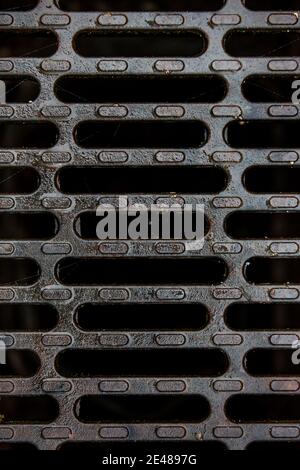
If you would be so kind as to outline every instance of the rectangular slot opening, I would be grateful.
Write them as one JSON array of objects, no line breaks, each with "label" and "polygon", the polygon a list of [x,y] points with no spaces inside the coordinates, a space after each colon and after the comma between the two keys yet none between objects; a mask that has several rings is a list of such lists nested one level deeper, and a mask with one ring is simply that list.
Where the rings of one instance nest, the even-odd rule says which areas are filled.
[{"label": "rectangular slot opening", "polygon": [[79,452],[83,455],[89,453],[97,453],[97,455],[112,453],[115,456],[133,455],[142,458],[147,454],[159,454],[164,455],[169,454],[176,455],[181,454],[188,455],[192,455],[196,454],[200,451],[222,451],[226,450],[226,446],[221,441],[201,441],[197,442],[189,441],[165,441],[164,442],[158,441],[130,441],[116,442],[112,441],[108,442],[98,441],[73,441],[65,442],[58,447],[58,450],[68,452],[72,451]]},{"label": "rectangular slot opening", "polygon": [[276,451],[274,452],[283,451],[299,451],[300,449],[300,441],[278,441],[277,439],[274,441],[256,441],[252,442],[247,446],[246,450],[251,451]]},{"label": "rectangular slot opening", "polygon": [[13,13],[13,12],[22,11],[28,11],[34,9],[38,4],[39,0],[0,0],[0,11],[9,11]]},{"label": "rectangular slot opening", "polygon": [[246,262],[244,268],[244,276],[249,283],[258,284],[273,284],[277,285],[284,284],[300,284],[300,258],[293,257],[289,258],[283,258],[253,257]]},{"label": "rectangular slot opening", "polygon": [[157,423],[181,423],[179,422],[196,423],[201,422],[207,418],[210,412],[210,405],[206,398],[200,395],[174,395],[170,394],[166,395],[124,395],[120,396],[108,395],[87,395],[80,397],[75,406],[75,415],[80,421],[88,423]]},{"label": "rectangular slot opening", "polygon": [[224,227],[227,235],[234,239],[246,240],[255,239],[300,239],[300,212],[251,211],[237,211],[230,214],[225,220]]},{"label": "rectangular slot opening", "polygon": [[258,349],[253,349],[247,352],[244,358],[244,366],[248,374],[257,377],[269,377],[274,376],[278,377],[289,376],[299,376],[300,368],[300,364],[296,365],[292,359],[295,350],[291,349],[285,349],[256,348]]},{"label": "rectangular slot opening", "polygon": [[169,30],[158,30],[154,31],[142,30],[127,30],[111,31],[83,30],[76,34],[73,44],[75,51],[80,55],[86,57],[185,57],[197,57],[202,55],[205,51],[207,47],[207,40],[203,33],[197,31]]},{"label": "rectangular slot opening", "polygon": [[292,103],[293,90],[292,86],[294,81],[300,81],[300,75],[293,75],[289,74],[283,75],[270,75],[272,74],[261,75],[255,74],[247,77],[242,84],[242,91],[244,96],[248,101],[256,103]]},{"label": "rectangular slot opening", "polygon": [[[40,358],[39,358],[38,354],[33,351],[29,350],[23,350],[9,349],[5,352],[6,360],[5,364],[1,363],[0,372],[0,378],[18,378],[33,377],[37,373],[41,366]],[[1,406],[1,399],[0,401],[0,408]]]},{"label": "rectangular slot opening", "polygon": [[226,0],[149,0],[70,0],[57,0],[58,7],[65,11],[81,12],[90,11],[98,11],[109,12],[116,11],[120,12],[133,11],[145,12],[150,11],[216,11],[220,9],[224,6]]},{"label": "rectangular slot opening", "polygon": [[[139,304],[128,303],[124,304],[114,304],[86,303],[79,306],[76,310],[75,317],[75,321],[78,327],[85,331],[189,331],[200,331],[206,327],[209,321],[209,314],[206,306],[197,303],[193,304],[185,303],[167,303],[149,304],[145,303]],[[1,303],[0,305],[0,330],[1,328]]]},{"label": "rectangular slot opening", "polygon": [[237,29],[229,31],[225,36],[223,41],[225,51],[230,55],[234,57],[300,57],[300,51],[299,45],[300,37],[300,30],[277,28],[275,29]]},{"label": "rectangular slot opening", "polygon": [[167,75],[169,76],[126,75],[122,76],[118,75],[66,75],[61,77],[56,81],[54,89],[57,98],[64,103],[167,103],[214,103],[222,101],[225,97],[227,93],[227,83],[223,77],[212,75]]},{"label": "rectangular slot opening", "polygon": [[52,30],[40,29],[6,29],[0,31],[0,58],[38,58],[49,57],[57,52],[59,43],[58,40],[58,36]]},{"label": "rectangular slot opening", "polygon": [[38,97],[40,93],[40,84],[38,80],[34,77],[27,75],[4,75],[0,74],[0,81],[5,83],[6,95],[5,93],[6,103],[31,103],[35,101]]},{"label": "rectangular slot opening", "polygon": [[58,219],[51,212],[38,212],[32,213],[28,212],[0,212],[0,240],[50,240],[57,234],[59,227]]},{"label": "rectangular slot opening", "polygon": [[257,149],[263,148],[278,149],[288,149],[300,147],[300,135],[299,131],[300,125],[300,120],[249,120],[245,121],[237,120],[229,123],[224,130],[224,138],[228,145],[234,148]]},{"label": "rectangular slot opening", "polygon": [[50,304],[15,303],[12,302],[8,303],[0,303],[0,330],[6,332],[11,331],[34,332],[51,330],[58,324],[58,313],[54,307]]},{"label": "rectangular slot opening", "polygon": [[118,350],[68,349],[61,352],[57,355],[55,362],[55,367],[58,373],[65,377],[174,377],[187,377],[191,376],[204,377],[217,377],[225,373],[228,367],[228,359],[226,354],[222,351],[218,349],[134,349]]},{"label": "rectangular slot opening", "polygon": [[295,11],[299,10],[299,0],[243,0],[245,7],[251,10],[258,11]]},{"label": "rectangular slot opening", "polygon": [[30,443],[24,442],[1,442],[0,445],[0,451],[4,450],[5,451],[16,451],[27,452],[36,451],[38,450],[36,446]]},{"label": "rectangular slot opening", "polygon": [[53,397],[46,395],[41,396],[37,395],[31,396],[21,395],[23,396],[2,395],[0,401],[0,414],[3,418],[1,425],[12,424],[18,424],[22,425],[31,424],[37,424],[50,423],[57,419],[59,414],[59,406],[57,401]]},{"label": "rectangular slot opening", "polygon": [[53,123],[49,121],[0,121],[0,148],[31,149],[36,149],[51,148],[57,143],[59,136],[59,132],[57,126]]},{"label": "rectangular slot opening", "polygon": [[228,327],[236,331],[266,331],[271,330],[275,331],[288,330],[300,330],[300,325],[299,304],[295,303],[284,303],[275,302],[271,303],[234,303],[228,306],[225,312],[225,321]]},{"label": "rectangular slot opening", "polygon": [[197,121],[145,121],[117,121],[84,121],[78,124],[74,130],[74,138],[77,145],[83,148],[155,148],[162,149],[169,148],[173,149],[200,148],[208,141],[209,132],[207,126],[203,122]]},{"label": "rectangular slot opening", "polygon": [[[78,215],[74,222],[74,230],[77,236],[83,239],[90,240],[98,240],[96,231],[97,225],[105,216],[97,216],[95,212],[90,211],[86,211]],[[174,217],[170,217],[170,240],[176,240],[176,234],[175,230]],[[205,216],[204,227],[204,232],[205,236],[209,232],[210,226],[208,219]],[[119,215],[119,211],[117,211],[116,229],[117,233],[120,233]],[[162,216],[163,215],[159,214],[160,226],[160,236],[162,239]],[[192,213],[192,225],[196,224],[196,213],[194,210]],[[135,216],[128,216],[127,231],[130,223],[134,220]],[[148,233],[151,234],[151,219],[149,216],[148,223]]]},{"label": "rectangular slot opening", "polygon": [[[247,191],[258,194],[293,193],[300,193],[300,166],[296,165],[283,165],[275,166],[253,166],[246,169],[243,175],[243,183]],[[296,226],[293,230],[297,230]]]},{"label": "rectangular slot opening", "polygon": [[266,394],[238,394],[230,397],[225,404],[225,411],[227,416],[231,421],[239,423],[246,423],[291,422],[300,422],[300,395],[292,395],[274,394],[270,395]]},{"label": "rectangular slot opening", "polygon": [[211,194],[218,193],[226,188],[228,179],[227,174],[222,168],[216,167],[196,167],[192,166],[154,167],[147,166],[139,167],[84,167],[68,166],[60,169],[56,175],[56,184],[59,191],[68,194],[166,194],[174,193],[177,194]]},{"label": "rectangular slot opening", "polygon": [[30,286],[35,284],[39,280],[41,272],[40,267],[37,262],[33,259],[29,258],[0,258],[0,285],[21,286]]},{"label": "rectangular slot opening", "polygon": [[226,280],[228,273],[228,269],[224,260],[216,257],[212,258],[176,258],[94,258],[70,258],[61,259],[56,266],[56,276],[60,283],[67,285],[118,285],[122,284],[127,285],[152,285],[171,284],[214,285],[219,284]]},{"label": "rectangular slot opening", "polygon": [[12,167],[0,166],[0,194],[30,194],[35,192],[39,188],[40,184],[40,176],[37,170],[33,168],[29,167],[18,167],[20,166]]}]

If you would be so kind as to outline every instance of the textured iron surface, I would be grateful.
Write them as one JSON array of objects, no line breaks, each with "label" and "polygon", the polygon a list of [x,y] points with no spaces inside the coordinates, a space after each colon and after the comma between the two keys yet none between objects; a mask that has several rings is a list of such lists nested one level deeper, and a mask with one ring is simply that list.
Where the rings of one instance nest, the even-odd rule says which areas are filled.
[{"label": "textured iron surface", "polygon": [[[1,74],[28,74],[37,78],[41,86],[41,92],[37,100],[29,104],[8,104],[0,107],[1,120],[13,115],[14,120],[51,120],[59,127],[59,140],[55,147],[36,150],[1,149],[0,165],[16,168],[28,165],[37,169],[41,179],[40,187],[33,195],[5,196],[0,198],[1,211],[52,211],[59,219],[59,230],[55,238],[47,242],[3,241],[0,246],[2,257],[30,257],[38,261],[41,269],[41,279],[31,287],[1,286],[0,299],[5,302],[51,303],[59,312],[59,322],[54,329],[46,333],[1,332],[10,348],[35,350],[39,355],[42,365],[37,375],[31,378],[0,377],[0,393],[6,395],[52,395],[59,405],[59,417],[49,424],[10,424],[5,422],[5,409],[0,411],[4,416],[0,429],[0,438],[5,442],[31,442],[40,449],[53,450],[66,441],[142,440],[220,441],[230,449],[242,449],[255,440],[265,441],[292,435],[298,424],[255,423],[247,424],[233,423],[226,416],[224,408],[227,399],[237,393],[273,394],[275,380],[282,380],[278,393],[286,394],[300,387],[296,378],[274,377],[254,378],[247,373],[243,365],[244,353],[253,348],[270,348],[276,343],[281,347],[299,336],[296,331],[282,332],[234,332],[226,326],[223,315],[227,306],[235,302],[283,302],[295,300],[299,295],[299,285],[251,285],[244,279],[243,266],[252,256],[277,256],[283,250],[283,256],[291,256],[289,240],[233,240],[225,234],[223,224],[228,214],[235,210],[276,210],[299,206],[298,195],[248,194],[242,183],[243,172],[251,165],[277,166],[298,158],[297,148],[277,154],[275,163],[268,149],[232,149],[225,142],[223,132],[225,125],[235,119],[270,119],[270,103],[249,103],[241,93],[241,84],[249,74],[293,73],[300,68],[297,58],[280,57],[234,58],[225,53],[222,44],[224,35],[233,28],[298,28],[298,15],[291,17],[296,20],[287,26],[288,17],[270,19],[271,11],[257,12],[247,10],[239,0],[228,0],[223,9],[216,12],[139,12],[106,13],[96,12],[63,12],[50,0],[41,0],[36,8],[27,12],[6,11],[0,14],[0,29],[35,28],[54,30],[59,39],[58,51],[50,58],[1,58],[0,63]],[[229,177],[226,189],[219,194],[199,195],[129,195],[129,201],[150,203],[158,199],[203,203],[211,225],[203,250],[199,252],[185,252],[181,243],[133,242],[101,243],[96,240],[81,240],[76,236],[73,226],[76,216],[83,211],[95,210],[100,201],[114,201],[113,195],[63,195],[55,184],[56,172],[65,165],[97,166],[154,166],[158,169],[165,166],[217,166],[225,169]],[[226,98],[218,104],[122,104],[126,111],[117,107],[118,103],[107,104],[64,104],[54,96],[54,83],[62,74],[147,74],[166,75],[179,74],[221,74],[229,84]],[[225,282],[217,286],[179,285],[139,286],[80,286],[68,287],[60,284],[55,273],[56,264],[66,256],[97,257],[195,257],[218,256],[226,261],[229,273]],[[219,348],[228,355],[229,369],[219,377],[180,377],[64,378],[55,370],[55,358],[60,351],[67,349],[165,349]],[[83,149],[75,144],[73,128],[82,120],[113,119],[119,114],[123,120],[203,120],[210,129],[210,139],[204,148],[175,150],[157,149]],[[74,405],[81,395],[108,394],[200,394],[208,399],[211,409],[209,417],[203,423],[80,423],[74,413]],[[73,314],[77,306],[86,302],[154,304],[176,302],[184,304],[197,302],[205,304],[210,312],[210,322],[202,331],[83,332],[74,323]],[[201,30],[208,39],[208,49],[202,56],[189,58],[85,58],[76,54],[72,47],[73,35],[85,28],[100,30],[142,29],[147,30]],[[276,109],[277,115],[287,116],[285,106]],[[293,240],[292,250],[299,250],[298,240]]]}]

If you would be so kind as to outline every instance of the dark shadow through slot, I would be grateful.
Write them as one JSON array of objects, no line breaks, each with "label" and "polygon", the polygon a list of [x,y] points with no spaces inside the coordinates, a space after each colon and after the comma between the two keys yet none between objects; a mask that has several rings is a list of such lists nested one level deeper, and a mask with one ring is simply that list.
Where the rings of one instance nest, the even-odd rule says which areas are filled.
[{"label": "dark shadow through slot", "polygon": [[224,48],[227,53],[234,57],[300,57],[300,49],[299,45],[300,39],[300,30],[292,29],[277,29],[237,29],[229,31],[225,36],[223,40]]},{"label": "dark shadow through slot", "polygon": [[99,76],[95,75],[66,75],[59,78],[56,82],[54,88],[56,96],[60,101],[67,103],[170,103],[214,103],[222,101],[226,97],[227,91],[227,83],[223,77],[216,75],[179,75],[174,75],[163,76],[131,75],[103,75]]},{"label": "dark shadow through slot", "polygon": [[282,422],[300,422],[300,395],[292,395],[274,394],[270,395],[266,394],[238,394],[230,397],[225,404],[225,412],[227,417],[232,421],[238,423],[259,423]]},{"label": "dark shadow through slot", "polygon": [[37,262],[33,259],[29,258],[0,258],[0,285],[21,286],[30,286],[35,284],[39,280],[41,271],[40,272],[40,267]]},{"label": "dark shadow through slot", "polygon": [[170,377],[176,376],[185,377],[217,377],[225,373],[229,365],[227,356],[223,351],[214,348],[212,349],[176,349],[149,349],[103,350],[81,349],[64,350],[57,355],[55,362],[55,367],[58,373],[65,377]]},{"label": "dark shadow through slot", "polygon": [[[300,166],[296,165],[286,165],[272,166],[253,166],[246,169],[242,178],[245,188],[250,192],[259,194],[292,193],[300,193]],[[296,226],[293,230],[297,230]]]},{"label": "dark shadow through slot", "polygon": [[34,304],[30,303],[15,303],[11,302],[9,303],[0,303],[0,330],[5,332],[12,331],[32,332],[43,331],[49,331],[57,325],[58,321],[58,313],[54,307],[50,304],[38,303]]},{"label": "dark shadow through slot", "polygon": [[59,132],[57,126],[53,123],[49,121],[0,121],[0,148],[33,149],[51,148],[57,143],[59,136]]},{"label": "dark shadow through slot", "polygon": [[200,121],[154,121],[84,121],[79,123],[74,130],[74,139],[78,146],[85,148],[168,148],[180,149],[191,148],[200,148],[208,141],[209,131],[206,125]]},{"label": "dark shadow through slot", "polygon": [[210,406],[208,400],[200,395],[174,395],[170,394],[166,395],[121,395],[87,395],[83,396],[76,402],[74,411],[76,416],[80,421],[88,423],[163,423],[200,423],[208,417],[210,412]]},{"label": "dark shadow through slot", "polygon": [[272,74],[260,75],[257,74],[248,76],[242,83],[242,91],[244,96],[248,101],[256,103],[292,103],[293,90],[292,86],[294,81],[300,81],[300,75],[293,75],[289,74],[281,75],[270,75]]},{"label": "dark shadow through slot", "polygon": [[59,227],[58,218],[49,212],[38,212],[32,213],[28,212],[2,212],[0,215],[0,239],[5,240],[50,240],[57,234]]},{"label": "dark shadow through slot", "polygon": [[60,169],[56,175],[56,184],[59,191],[68,194],[115,194],[119,195],[124,194],[164,194],[168,193],[183,194],[211,194],[218,193],[226,188],[228,180],[227,172],[219,167],[204,167],[184,166],[156,167],[152,166],[134,167],[84,167],[68,166]]},{"label": "dark shadow through slot", "polygon": [[117,285],[121,284],[128,285],[154,285],[169,284],[216,285],[221,283],[226,280],[228,273],[228,269],[227,265],[223,259],[215,257],[205,258],[161,258],[83,258],[69,257],[59,261],[56,266],[56,277],[62,284],[69,285]]},{"label": "dark shadow through slot", "polygon": [[248,451],[275,451],[276,454],[279,451],[299,451],[300,449],[300,441],[278,441],[277,439],[273,441],[255,441],[249,444],[246,449]]},{"label": "dark shadow through slot", "polygon": [[300,212],[253,211],[237,211],[228,215],[224,223],[225,232],[233,239],[247,240],[254,239],[300,239]]},{"label": "dark shadow through slot", "polygon": [[6,29],[0,31],[0,58],[37,58],[50,57],[57,52],[59,43],[58,36],[52,30],[40,29],[34,29],[30,30],[26,29]]},{"label": "dark shadow through slot", "polygon": [[270,303],[233,303],[226,308],[224,317],[226,325],[233,330],[238,331],[266,331],[271,330],[275,331],[288,330],[300,330],[300,325],[299,304],[295,303],[285,303],[274,302]]},{"label": "dark shadow through slot", "polygon": [[[25,350],[7,349],[5,353],[5,364],[1,363],[0,372],[0,378],[20,378],[33,377],[37,373],[41,366],[41,362],[38,354],[33,351],[29,350]],[[0,401],[0,409],[1,407],[1,399]]]},{"label": "dark shadow through slot", "polygon": [[219,441],[202,441],[197,442],[195,441],[166,441],[162,442],[156,441],[136,441],[116,442],[112,441],[108,442],[98,441],[71,441],[60,444],[57,450],[68,452],[83,453],[96,453],[101,455],[102,452],[106,454],[112,453],[115,456],[133,455],[142,458],[147,454],[163,454],[161,455],[169,454],[176,455],[181,454],[188,455],[192,455],[196,454],[200,451],[206,451],[210,452],[215,451],[222,451],[226,450],[226,445]]},{"label": "dark shadow through slot", "polygon": [[[251,10],[258,11],[295,11],[299,10],[299,0],[243,0],[245,7]],[[72,0],[75,1],[77,0]]]},{"label": "dark shadow through slot", "polygon": [[65,11],[74,11],[78,12],[85,11],[101,11],[105,12],[120,11],[124,12],[131,11],[137,11],[141,12],[145,11],[170,11],[174,12],[179,11],[216,11],[222,8],[225,4],[227,0],[144,0],[56,0],[58,7]]},{"label": "dark shadow through slot", "polygon": [[244,264],[244,276],[249,283],[260,285],[267,284],[265,285],[272,284],[278,285],[283,284],[285,285],[289,283],[294,284],[300,284],[300,258],[293,257],[289,258],[252,257]]},{"label": "dark shadow through slot", "polygon": [[36,446],[30,443],[24,442],[1,442],[0,445],[0,451],[16,451],[27,452],[36,451],[38,450]]},{"label": "dark shadow through slot", "polygon": [[23,425],[30,424],[45,424],[50,423],[57,419],[59,414],[59,406],[57,401],[53,397],[46,395],[40,395],[28,396],[24,395],[20,396],[14,395],[15,396],[2,395],[0,401],[0,414],[4,417],[1,425],[10,424],[19,424]]},{"label": "dark shadow through slot", "polygon": [[288,149],[300,147],[300,120],[249,120],[245,121],[237,120],[229,123],[224,130],[224,138],[228,145],[234,148],[265,149],[263,148],[278,149]]},{"label": "dark shadow through slot", "polygon": [[0,74],[0,81],[4,81],[6,88],[6,103],[31,103],[35,101],[38,97],[40,93],[40,84],[38,80],[34,77],[29,75],[4,75]]},{"label": "dark shadow through slot", "polygon": [[29,167],[12,166],[8,167],[4,166],[0,166],[0,194],[30,194],[35,192],[38,188],[40,184],[40,176],[37,170],[33,168]]},{"label": "dark shadow through slot", "polygon": [[73,47],[78,54],[85,57],[187,57],[197,57],[202,55],[207,48],[207,40],[203,33],[198,31],[170,30],[158,30],[154,31],[142,30],[127,30],[111,31],[83,30],[76,34],[73,43]]},{"label": "dark shadow through slot", "polygon": [[[209,315],[207,307],[202,304],[192,303],[161,303],[155,304],[139,303],[114,304],[86,303],[79,306],[76,310],[75,317],[75,321],[78,327],[85,331],[180,331],[200,331],[206,327],[209,321]],[[0,303],[0,330],[1,328],[1,305]]]},{"label": "dark shadow through slot", "polygon": [[295,349],[289,349],[285,348],[279,349],[258,348],[247,351],[244,358],[244,367],[248,374],[255,377],[270,377],[299,376],[300,370],[300,364],[294,364],[292,359]]},{"label": "dark shadow through slot", "polygon": [[38,4],[39,0],[0,0],[0,11],[7,11],[13,13],[13,12],[22,11],[28,11],[34,9]]}]

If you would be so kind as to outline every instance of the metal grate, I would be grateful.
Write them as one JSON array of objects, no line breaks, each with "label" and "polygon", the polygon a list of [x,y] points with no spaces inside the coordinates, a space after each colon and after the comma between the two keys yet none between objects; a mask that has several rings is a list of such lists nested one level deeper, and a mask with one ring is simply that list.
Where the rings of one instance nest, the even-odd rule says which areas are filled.
[{"label": "metal grate", "polygon": [[[19,448],[90,450],[119,444],[130,453],[133,440],[146,449],[191,452],[202,450],[299,446],[300,426],[299,366],[291,362],[291,344],[299,339],[299,170],[298,163],[300,146],[298,108],[291,103],[293,81],[299,79],[299,47],[298,0],[196,0],[190,1],[40,0],[0,0],[0,81],[5,84],[6,98],[0,107],[0,330],[7,347],[7,365],[0,365],[0,450]],[[99,202],[115,203],[119,193],[129,194],[129,202],[152,202],[204,203],[206,215],[206,241],[201,252],[187,252],[180,242],[127,241],[99,243],[95,235],[95,212]]]}]

